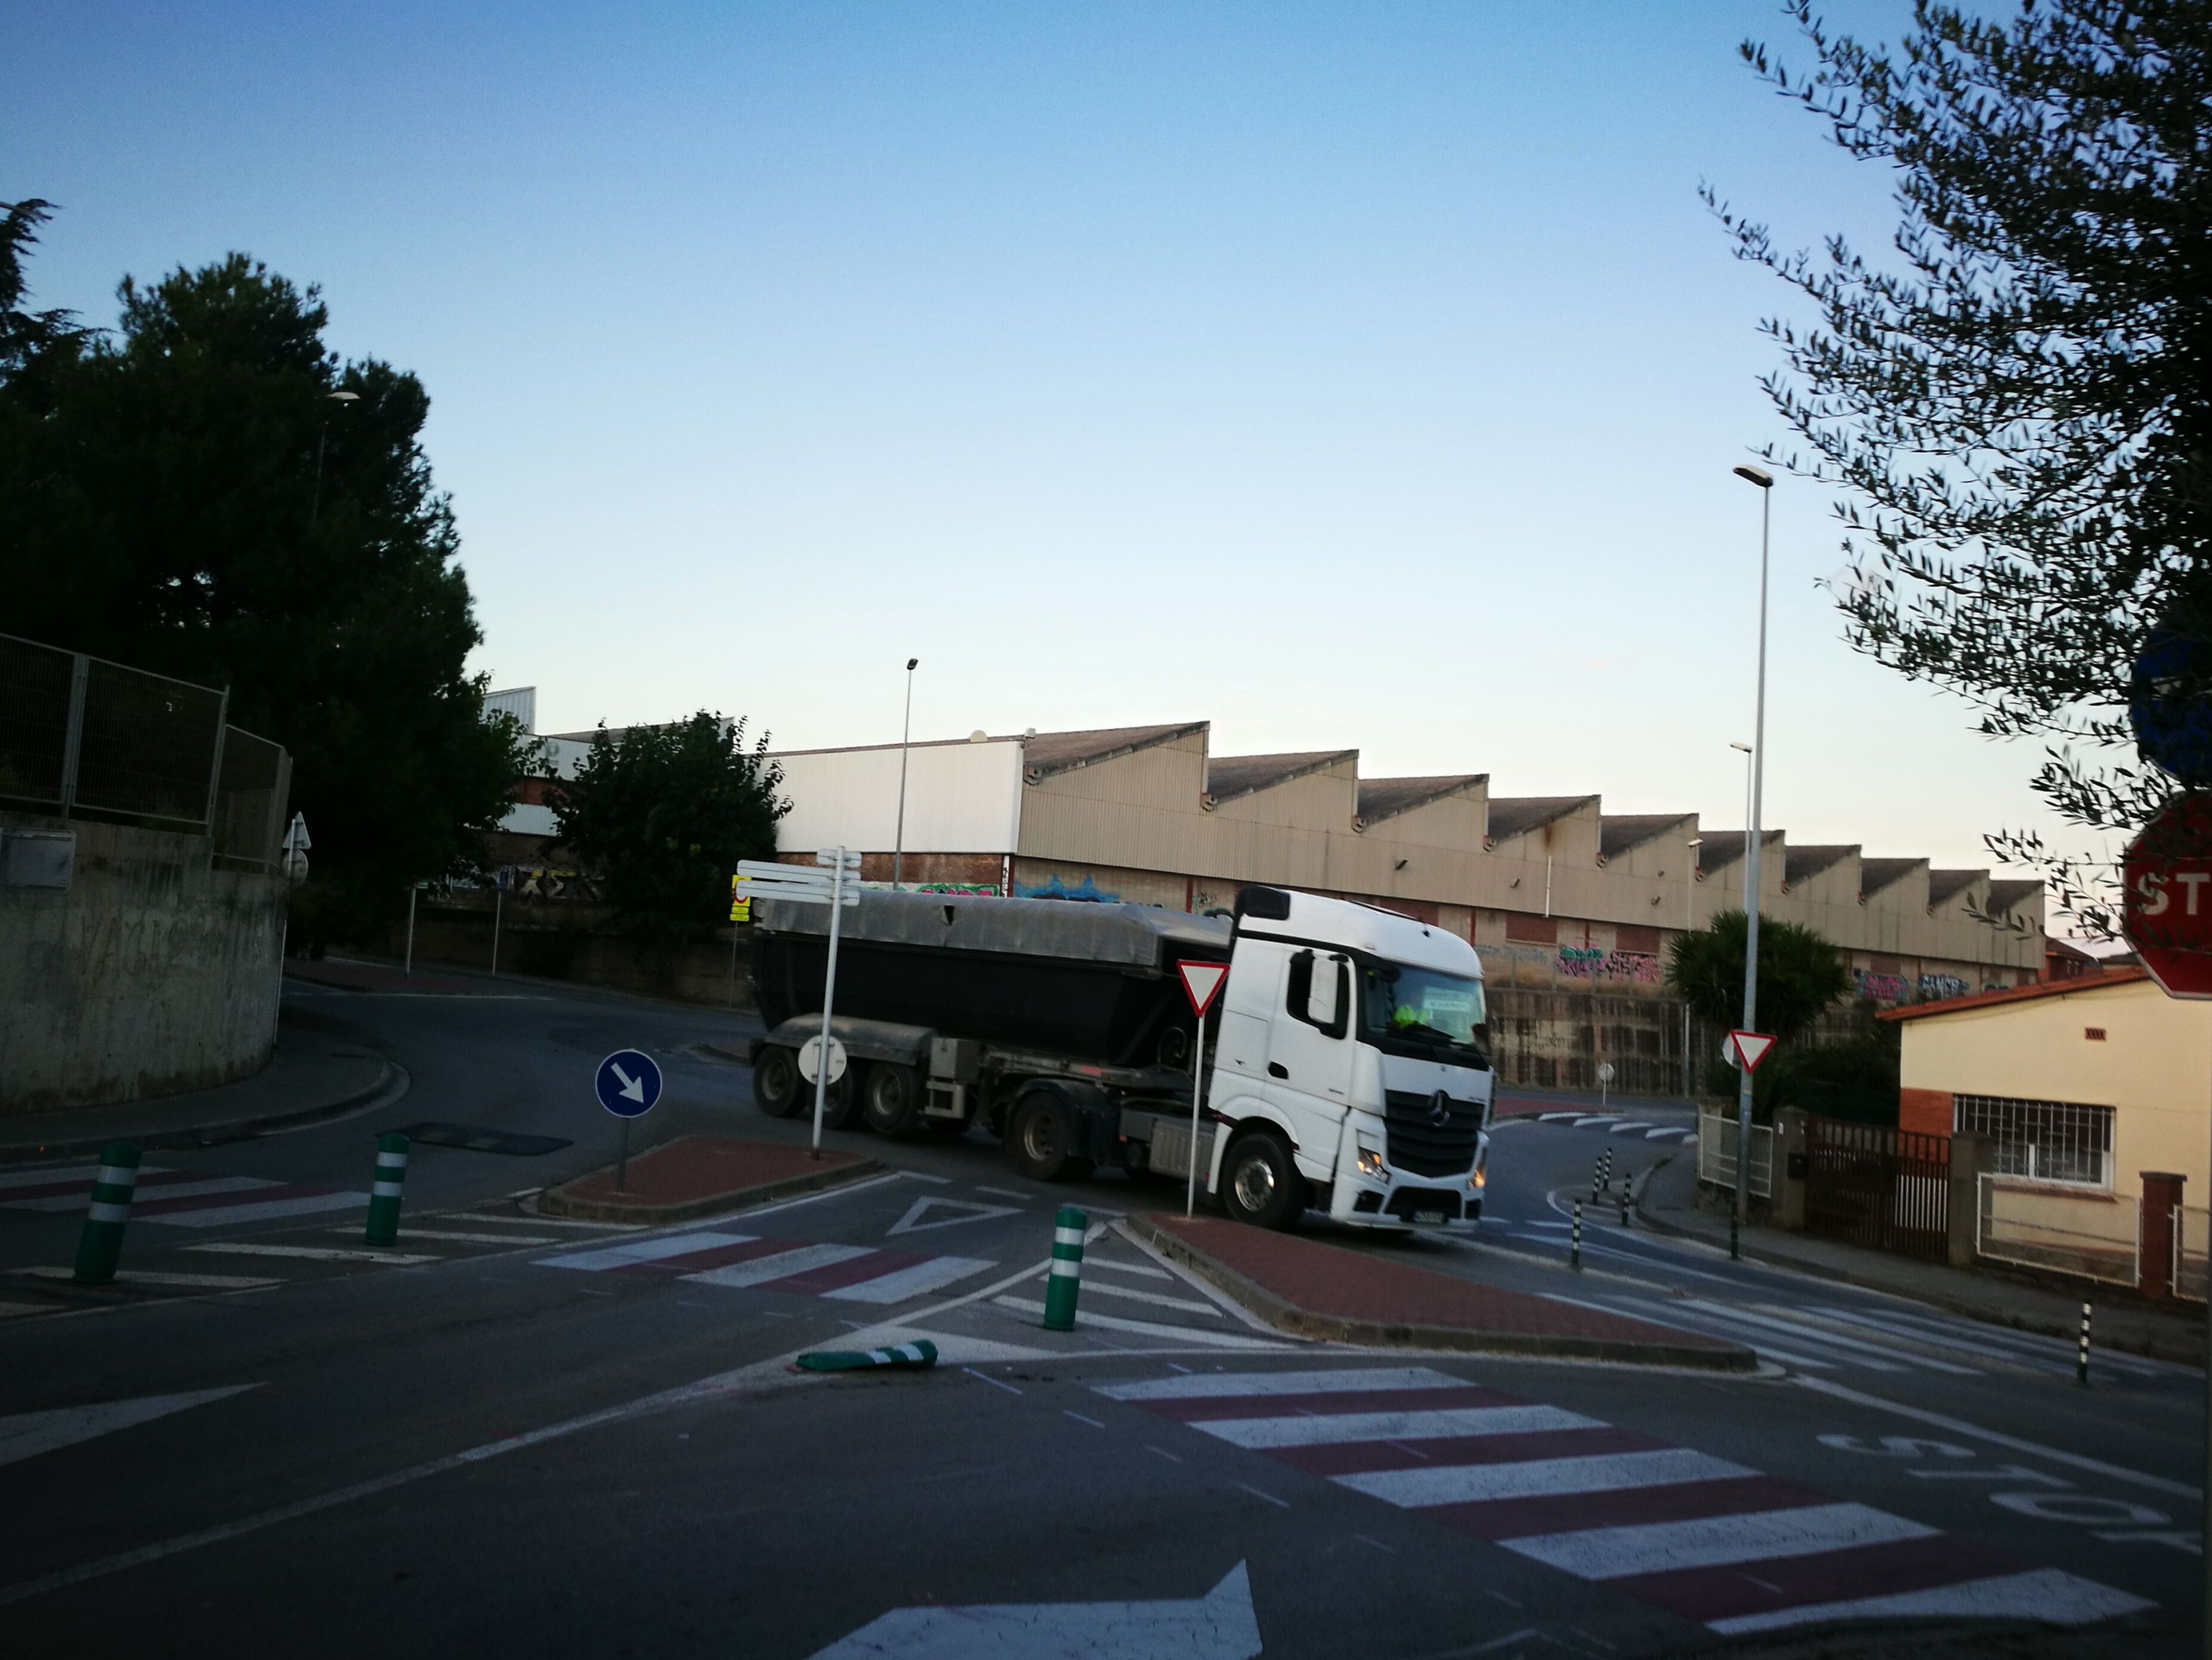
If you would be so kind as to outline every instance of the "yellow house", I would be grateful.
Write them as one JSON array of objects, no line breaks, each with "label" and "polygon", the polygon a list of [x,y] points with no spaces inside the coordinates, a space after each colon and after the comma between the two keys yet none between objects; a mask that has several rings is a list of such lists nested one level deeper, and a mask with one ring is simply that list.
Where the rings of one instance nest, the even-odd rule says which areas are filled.
[{"label": "yellow house", "polygon": [[2204,1207],[2212,1156],[2212,1002],[2171,1000],[2141,968],[2094,976],[1990,992],[1887,1011],[1880,1018],[1902,1025],[1900,1129],[1936,1134],[1977,1133],[1991,1138],[1996,1173],[2028,1181],[2096,1189],[2122,1199],[2142,1199],[2144,1171],[2184,1177],[2186,1204]]}]

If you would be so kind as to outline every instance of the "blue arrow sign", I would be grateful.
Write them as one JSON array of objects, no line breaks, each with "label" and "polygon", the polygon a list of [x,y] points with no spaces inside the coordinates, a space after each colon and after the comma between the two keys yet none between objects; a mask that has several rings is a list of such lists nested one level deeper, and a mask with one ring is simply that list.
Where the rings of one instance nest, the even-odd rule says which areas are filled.
[{"label": "blue arrow sign", "polygon": [[616,1051],[600,1062],[593,1081],[599,1103],[611,1113],[625,1119],[641,1116],[656,1104],[664,1085],[660,1069],[649,1055],[633,1049]]},{"label": "blue arrow sign", "polygon": [[2204,694],[2208,672],[2212,672],[2212,654],[2202,640],[2176,626],[2170,618],[2154,629],[2135,666],[2130,691],[2130,714],[2141,754],[2193,788],[2212,784],[2212,698]]}]

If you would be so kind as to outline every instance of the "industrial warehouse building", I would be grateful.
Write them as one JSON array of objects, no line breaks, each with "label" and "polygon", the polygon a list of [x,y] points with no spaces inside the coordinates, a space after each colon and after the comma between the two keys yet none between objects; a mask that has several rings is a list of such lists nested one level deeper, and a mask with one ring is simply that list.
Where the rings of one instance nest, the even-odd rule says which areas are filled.
[{"label": "industrial warehouse building", "polygon": [[[1613,1062],[1617,1088],[1677,1092],[1685,1077],[1681,1015],[1661,988],[1667,941],[1741,903],[1744,832],[1702,830],[1698,813],[1606,814],[1600,796],[1493,797],[1486,774],[1363,779],[1357,750],[1221,757],[1208,754],[1209,723],[1201,722],[919,743],[908,751],[903,830],[898,829],[901,745],[781,752],[791,812],[779,831],[787,857],[836,844],[863,849],[866,880],[890,880],[895,838],[902,848],[902,882],[953,891],[1144,903],[1196,911],[1231,906],[1239,885],[1262,881],[1376,904],[1452,930],[1476,945],[1492,984],[1493,1037],[1507,1082],[1589,1088],[1600,1061]],[[1858,845],[1790,846],[1785,830],[1763,835],[1762,914],[1811,926],[1844,951],[1862,995],[1886,1004],[2033,983],[2045,962],[2041,884],[1991,879],[1987,871],[1931,869],[1926,859],[1865,857]]]}]

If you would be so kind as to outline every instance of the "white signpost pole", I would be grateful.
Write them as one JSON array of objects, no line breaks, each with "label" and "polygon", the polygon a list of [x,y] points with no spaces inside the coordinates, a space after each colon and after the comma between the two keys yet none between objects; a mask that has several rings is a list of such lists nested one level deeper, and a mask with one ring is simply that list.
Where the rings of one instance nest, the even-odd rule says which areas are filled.
[{"label": "white signpost pole", "polygon": [[1206,1016],[1201,1011],[1197,1022],[1195,1062],[1194,1074],[1191,1134],[1187,1186],[1186,1218],[1194,1217],[1195,1175],[1198,1155],[1200,1108],[1205,1082]]},{"label": "white signpost pole", "polygon": [[830,927],[820,1047],[817,1062],[816,1089],[812,1134],[812,1154],[818,1158],[831,1057],[831,1022],[846,871],[846,851],[841,847],[836,850],[831,881]]}]

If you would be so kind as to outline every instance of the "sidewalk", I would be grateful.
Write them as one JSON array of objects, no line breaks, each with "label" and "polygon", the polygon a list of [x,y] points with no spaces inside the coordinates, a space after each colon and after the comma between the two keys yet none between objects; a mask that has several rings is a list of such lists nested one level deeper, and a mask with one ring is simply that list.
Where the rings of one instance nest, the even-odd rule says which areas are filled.
[{"label": "sidewalk", "polygon": [[[2094,1304],[2094,1345],[2196,1366],[2205,1364],[2207,1340],[2204,1318],[2157,1307],[2122,1289],[2084,1291],[2035,1284],[1983,1269],[1964,1270],[1855,1246],[1819,1236],[1757,1226],[1745,1230],[1740,1243],[1743,1257],[1917,1300],[1969,1318],[2069,1340],[2077,1337],[2083,1298]],[[1697,1209],[1694,1151],[1662,1161],[1647,1180],[1637,1202],[1638,1215],[1658,1231],[1698,1240],[1724,1253],[1728,1248],[1729,1219]]]},{"label": "sidewalk", "polygon": [[144,1149],[203,1146],[249,1137],[261,1132],[345,1114],[385,1097],[397,1100],[408,1084],[405,1072],[354,1039],[324,1029],[320,1023],[289,1010],[281,1013],[276,1055],[259,1073],[228,1085],[118,1105],[0,1116],[0,1164],[94,1153],[106,1141],[128,1140]]},{"label": "sidewalk", "polygon": [[1131,1218],[1127,1226],[1138,1236],[1218,1286],[1261,1318],[1291,1335],[1343,1343],[1522,1355],[1737,1371],[1752,1371],[1757,1363],[1751,1351],[1725,1340],[1668,1329],[1560,1299],[1513,1292],[1289,1234],[1256,1228],[1220,1218],[1152,1214]]},{"label": "sidewalk", "polygon": [[630,1224],[673,1223],[738,1210],[883,1174],[884,1165],[850,1152],[823,1150],[817,1160],[805,1146],[761,1143],[720,1136],[689,1134],[641,1152],[629,1160],[623,1191],[615,1189],[616,1167],[608,1166],[550,1189],[539,1195],[536,1207],[548,1216]]}]

